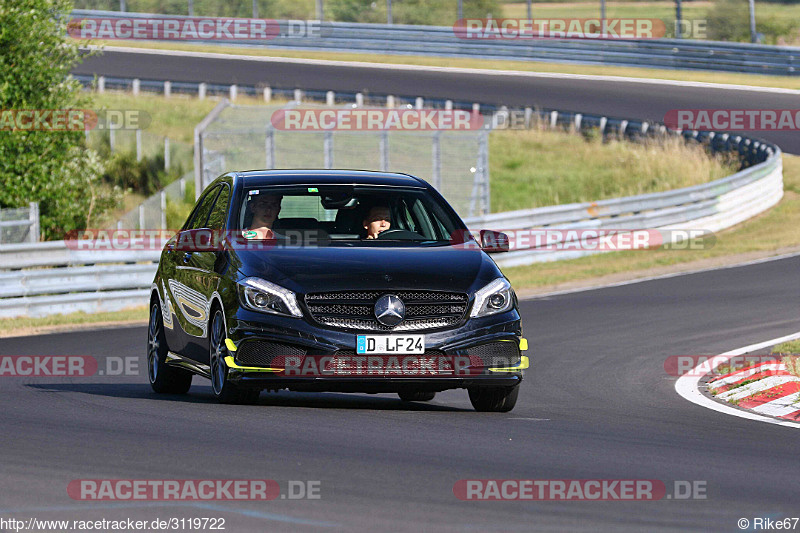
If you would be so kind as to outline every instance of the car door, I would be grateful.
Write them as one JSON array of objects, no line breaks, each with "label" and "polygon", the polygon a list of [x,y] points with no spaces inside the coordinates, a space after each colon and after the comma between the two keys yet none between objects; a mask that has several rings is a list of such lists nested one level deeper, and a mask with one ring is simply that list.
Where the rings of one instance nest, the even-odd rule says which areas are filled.
[{"label": "car door", "polygon": [[177,238],[176,245],[172,253],[174,265],[173,276],[167,282],[178,325],[175,329],[176,345],[180,354],[195,359],[198,355],[199,349],[207,345],[206,340],[208,317],[208,298],[204,293],[203,286],[195,272],[197,267],[192,264],[192,258],[198,251],[192,236],[192,231],[204,228],[220,189],[218,185],[206,192],[200,200],[189,221]]}]

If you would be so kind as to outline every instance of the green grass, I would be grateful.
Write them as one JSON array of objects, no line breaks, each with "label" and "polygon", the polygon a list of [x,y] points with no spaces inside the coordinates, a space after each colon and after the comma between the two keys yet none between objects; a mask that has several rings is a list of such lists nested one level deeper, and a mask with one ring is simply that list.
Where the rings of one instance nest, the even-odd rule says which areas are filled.
[{"label": "green grass", "polygon": [[599,136],[587,139],[583,136],[562,132],[533,129],[520,131],[495,131],[490,136],[490,165],[492,212],[498,212],[560,204],[582,202],[668,190],[700,184],[735,173],[736,167],[719,159],[711,159],[700,146],[684,144],[682,139],[675,138],[639,144],[621,141],[602,142]]},{"label": "green grass", "polygon": [[23,335],[77,326],[103,324],[139,322],[146,325],[148,316],[148,309],[145,305],[120,311],[91,314],[80,312],[62,315],[53,315],[38,318],[22,317],[6,319],[0,319],[0,337]]},{"label": "green grass", "polygon": [[776,354],[800,354],[800,339],[791,341],[780,344],[772,348],[771,353]]}]

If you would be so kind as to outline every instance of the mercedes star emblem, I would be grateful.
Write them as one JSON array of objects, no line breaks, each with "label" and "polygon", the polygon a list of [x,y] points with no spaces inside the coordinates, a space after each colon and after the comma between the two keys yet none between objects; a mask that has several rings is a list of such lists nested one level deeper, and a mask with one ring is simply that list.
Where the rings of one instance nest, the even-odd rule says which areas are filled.
[{"label": "mercedes star emblem", "polygon": [[377,319],[381,324],[388,326],[395,326],[405,319],[405,306],[398,296],[391,294],[385,294],[378,299],[375,305],[374,312]]}]

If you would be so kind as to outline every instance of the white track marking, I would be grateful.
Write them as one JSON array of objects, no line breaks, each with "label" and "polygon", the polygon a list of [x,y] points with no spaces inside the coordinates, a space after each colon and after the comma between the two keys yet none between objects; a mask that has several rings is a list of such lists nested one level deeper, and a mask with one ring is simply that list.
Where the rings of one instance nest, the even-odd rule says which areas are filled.
[{"label": "white track marking", "polygon": [[[778,420],[750,411],[740,410],[717,402],[707,397],[700,392],[698,386],[702,375],[697,375],[700,369],[696,368],[679,378],[675,384],[675,389],[678,394],[687,400],[698,405],[723,413],[739,417],[787,427],[800,428],[800,424],[794,422]],[[786,336],[747,346],[722,354],[725,357],[714,358],[714,368],[725,362],[732,357],[760,349],[800,338],[800,331]]]},{"label": "white track marking", "polygon": [[754,411],[767,415],[774,416],[784,416],[794,412],[800,410],[800,405],[795,404],[800,398],[800,392],[796,392],[794,393],[753,408]]},{"label": "white track marking", "polygon": [[732,90],[781,94],[800,95],[800,90],[792,89],[718,83],[669,80],[654,78],[637,78],[617,76],[591,75],[486,69],[447,67],[367,62],[260,56],[189,51],[107,46],[103,47],[90,46],[85,49],[102,49],[112,52],[134,53],[231,60],[236,59],[261,62],[303,64],[417,72],[421,71],[466,74],[476,74],[486,76],[506,76],[594,81],[607,81],[617,83],[651,84],[683,87],[709,88],[719,90]]}]

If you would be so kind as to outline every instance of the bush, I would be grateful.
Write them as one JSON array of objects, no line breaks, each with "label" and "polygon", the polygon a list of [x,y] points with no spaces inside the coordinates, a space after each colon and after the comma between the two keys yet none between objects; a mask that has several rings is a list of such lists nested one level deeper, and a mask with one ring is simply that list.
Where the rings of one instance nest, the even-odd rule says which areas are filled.
[{"label": "bush", "polygon": [[154,194],[183,174],[183,170],[180,166],[174,167],[168,172],[164,170],[164,157],[160,154],[150,157],[144,157],[138,162],[134,153],[128,152],[119,152],[114,154],[108,159],[103,177],[104,181],[110,185],[142,194],[148,196]]},{"label": "bush", "polygon": [[747,0],[716,0],[708,12],[707,17],[708,38],[712,40],[725,41],[750,41],[749,18],[749,9]]},{"label": "bush", "polygon": [[[83,131],[47,131],[14,130],[0,132],[0,207],[22,207],[33,201],[39,201],[41,230],[45,239],[61,238],[67,231],[85,228],[118,201],[118,191],[103,184],[100,177],[104,166],[96,152],[86,149]],[[65,16],[73,9],[69,0],[14,0],[0,3],[0,110],[49,110],[80,109],[89,107],[89,97],[82,93],[81,85],[68,74],[80,58],[77,45],[66,39]]]}]

